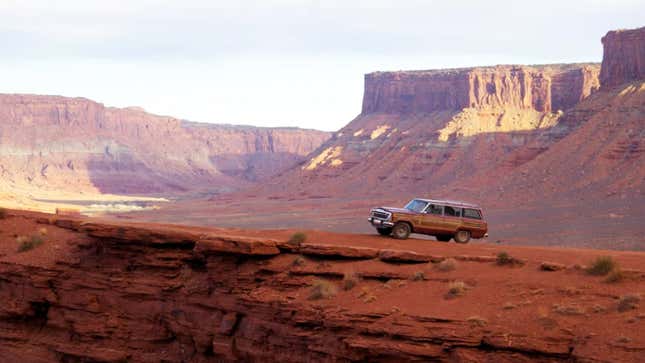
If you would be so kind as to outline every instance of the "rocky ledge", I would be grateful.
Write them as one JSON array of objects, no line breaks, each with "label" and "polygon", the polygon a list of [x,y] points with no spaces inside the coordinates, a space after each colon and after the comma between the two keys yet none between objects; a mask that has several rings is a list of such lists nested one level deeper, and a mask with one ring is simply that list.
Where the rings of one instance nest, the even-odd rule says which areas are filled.
[{"label": "rocky ledge", "polygon": [[[603,294],[587,288],[567,287],[584,278],[576,267],[561,266],[557,271],[542,272],[538,263],[523,261],[510,267],[498,266],[494,256],[432,255],[406,250],[343,246],[313,242],[299,244],[277,239],[181,227],[107,223],[41,216],[11,215],[0,222],[5,232],[0,238],[6,248],[12,228],[47,230],[45,245],[24,253],[3,252],[0,261],[0,361],[45,362],[314,362],[493,361],[497,362],[560,361],[598,362],[613,359],[636,362],[645,352],[643,337],[609,337],[602,335],[621,328],[628,316],[617,307],[618,292],[609,289]],[[535,316],[525,312],[556,297],[558,302]],[[605,333],[590,331],[587,322],[603,320],[607,327]],[[642,273],[632,272],[629,288],[644,286]],[[541,285],[537,276],[547,280],[556,275],[557,283]],[[638,303],[627,313],[638,321]],[[497,276],[489,282],[480,276]],[[506,288],[513,296],[501,292]]]}]

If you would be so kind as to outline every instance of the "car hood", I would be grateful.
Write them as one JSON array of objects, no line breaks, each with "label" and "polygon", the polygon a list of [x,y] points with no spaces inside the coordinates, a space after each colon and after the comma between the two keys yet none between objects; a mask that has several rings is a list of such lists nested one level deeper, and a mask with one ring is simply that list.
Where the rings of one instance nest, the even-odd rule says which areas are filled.
[{"label": "car hood", "polygon": [[415,214],[416,213],[412,211],[404,208],[388,207],[379,207],[379,208],[387,211],[393,213],[411,214]]}]

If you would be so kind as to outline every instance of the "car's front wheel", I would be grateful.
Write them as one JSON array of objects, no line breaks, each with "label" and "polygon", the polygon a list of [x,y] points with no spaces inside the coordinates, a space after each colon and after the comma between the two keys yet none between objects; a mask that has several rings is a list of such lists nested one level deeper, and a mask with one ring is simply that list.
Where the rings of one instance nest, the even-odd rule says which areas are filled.
[{"label": "car's front wheel", "polygon": [[460,243],[468,243],[471,237],[471,235],[470,231],[463,230],[459,230],[454,236],[454,238],[455,242]]},{"label": "car's front wheel", "polygon": [[377,228],[378,233],[381,235],[385,236],[389,236],[392,232],[392,228],[391,227],[387,227],[385,228]]},{"label": "car's front wheel", "polygon": [[394,238],[399,239],[407,239],[409,236],[411,232],[411,228],[409,224],[404,222],[399,222],[393,227],[392,234]]}]

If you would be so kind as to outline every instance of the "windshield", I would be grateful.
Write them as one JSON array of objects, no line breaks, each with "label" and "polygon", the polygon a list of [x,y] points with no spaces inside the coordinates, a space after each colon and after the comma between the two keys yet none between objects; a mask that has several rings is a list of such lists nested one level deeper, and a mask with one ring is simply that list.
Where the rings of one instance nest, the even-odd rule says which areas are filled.
[{"label": "windshield", "polygon": [[418,213],[422,212],[425,208],[427,205],[429,203],[421,200],[413,199],[415,200],[410,201],[404,208]]}]

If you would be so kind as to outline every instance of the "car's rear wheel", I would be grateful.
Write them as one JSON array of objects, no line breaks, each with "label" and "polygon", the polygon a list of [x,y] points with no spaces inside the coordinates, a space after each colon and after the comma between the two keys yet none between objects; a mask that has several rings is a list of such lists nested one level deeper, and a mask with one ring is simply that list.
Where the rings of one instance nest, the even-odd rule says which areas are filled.
[{"label": "car's rear wheel", "polygon": [[451,240],[452,236],[448,235],[437,235],[436,238],[438,241],[445,242],[449,242]]},{"label": "car's rear wheel", "polygon": [[471,235],[470,231],[463,230],[459,230],[454,236],[454,238],[455,242],[460,243],[468,243],[471,237]]},{"label": "car's rear wheel", "polygon": [[409,236],[411,232],[411,228],[409,224],[403,222],[399,222],[393,227],[392,234],[394,238],[399,239],[407,239]]},{"label": "car's rear wheel", "polygon": [[385,227],[387,228],[377,228],[378,233],[381,235],[385,236],[389,236],[392,232],[393,228],[389,227]]}]

